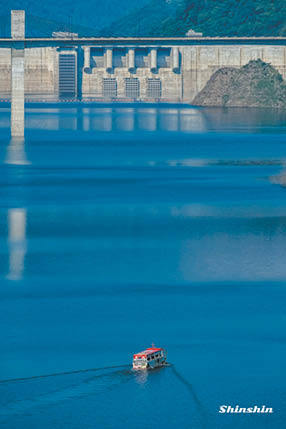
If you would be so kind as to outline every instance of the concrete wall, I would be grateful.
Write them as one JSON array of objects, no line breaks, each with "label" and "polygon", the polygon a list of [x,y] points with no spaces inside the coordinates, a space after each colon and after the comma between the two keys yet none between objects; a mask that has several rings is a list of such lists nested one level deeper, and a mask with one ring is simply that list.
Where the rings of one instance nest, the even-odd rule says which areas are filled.
[{"label": "concrete wall", "polygon": [[[147,91],[148,79],[159,79],[161,83],[161,101],[172,102],[191,102],[195,96],[205,85],[215,71],[222,67],[241,67],[253,59],[261,59],[272,64],[282,75],[286,80],[286,47],[277,45],[219,45],[215,46],[201,45],[177,46],[173,44],[168,47],[137,46],[105,47],[88,47],[84,49],[80,47],[73,50],[78,57],[78,89],[83,99],[104,100],[103,93],[103,79],[109,78],[117,80],[117,100],[130,101],[126,95],[125,87],[127,78],[135,78],[139,80],[140,89],[138,100],[147,102],[154,100]],[[59,53],[65,51],[53,47],[25,49],[25,94],[27,99],[57,99],[59,84],[58,61]],[[9,98],[11,94],[11,49],[0,48],[0,98]]]},{"label": "concrete wall", "polygon": [[[57,96],[58,86],[57,77],[58,73],[57,58],[58,58],[57,51],[53,48],[35,48],[31,49],[25,49],[25,97],[40,98],[48,99]],[[2,48],[0,51],[0,98],[10,98],[11,92],[11,49]]]},{"label": "concrete wall", "polygon": [[11,49],[7,49],[3,48],[4,49],[0,49],[0,97],[3,98],[9,98],[11,94]]},{"label": "concrete wall", "polygon": [[53,97],[57,94],[58,90],[58,81],[57,83],[58,67],[57,62],[58,58],[57,51],[53,48],[34,48],[34,49],[25,49],[25,92],[26,96],[33,96],[46,98]]}]

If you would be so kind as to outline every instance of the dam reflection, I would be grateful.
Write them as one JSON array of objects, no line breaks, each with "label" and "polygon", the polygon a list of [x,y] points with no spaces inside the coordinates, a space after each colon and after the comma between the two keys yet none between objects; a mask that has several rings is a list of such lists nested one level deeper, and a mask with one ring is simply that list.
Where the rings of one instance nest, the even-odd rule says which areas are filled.
[{"label": "dam reflection", "polygon": [[17,165],[27,165],[31,163],[27,160],[25,149],[25,141],[23,137],[12,137],[10,141],[8,146],[7,146],[5,162],[6,164]]},{"label": "dam reflection", "polygon": [[9,258],[9,271],[7,277],[10,280],[19,280],[23,277],[25,255],[27,250],[26,237],[26,228],[27,210],[24,208],[14,208],[8,210],[8,215],[7,219],[8,223],[8,236]]},{"label": "dam reflection", "polygon": [[173,108],[168,109],[152,108],[123,108],[101,109],[90,109],[86,108],[84,117],[85,125],[87,122],[86,117],[92,117],[96,115],[93,119],[88,121],[90,129],[85,126],[84,131],[148,131],[152,132],[159,131],[187,132],[204,131],[206,127],[202,112],[198,109],[177,109]]},{"label": "dam reflection", "polygon": [[151,131],[156,131],[158,128],[158,109],[152,108],[148,109],[142,109],[138,110],[138,128],[142,130]]},{"label": "dam reflection", "polygon": [[[69,107],[67,108],[31,109],[28,113],[26,120],[26,129],[58,131],[63,130],[91,132],[95,131],[104,132],[115,132],[119,131],[132,132],[141,131],[154,132],[158,131],[183,132],[200,132],[205,131],[207,127],[203,111],[196,108],[190,108],[130,107]],[[0,128],[5,126],[5,124],[0,122]]]},{"label": "dam reflection", "polygon": [[[228,132],[235,129],[236,132],[244,132],[249,129],[254,129],[262,131],[273,129],[273,125],[281,126],[281,124],[285,124],[286,116],[285,112],[276,112],[270,109],[262,109],[258,111],[254,109],[248,109],[247,112],[241,108],[223,109],[190,107],[186,106],[164,107],[157,104],[153,106],[139,105],[132,107],[111,105],[102,107],[98,104],[89,106],[88,104],[77,106],[68,104],[62,107],[59,103],[58,107],[46,107],[40,106],[26,109],[25,128],[29,131],[49,131],[102,132],[136,132],[140,131],[151,132],[161,131],[166,132],[198,133],[209,131],[221,131]],[[9,130],[9,109],[2,108],[0,122],[0,129]],[[281,131],[285,132],[285,125]]]}]

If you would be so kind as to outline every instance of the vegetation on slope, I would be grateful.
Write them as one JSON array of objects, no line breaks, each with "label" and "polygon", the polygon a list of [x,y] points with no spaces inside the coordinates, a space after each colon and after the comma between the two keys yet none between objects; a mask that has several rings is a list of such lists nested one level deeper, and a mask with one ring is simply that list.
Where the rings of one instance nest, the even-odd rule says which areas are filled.
[{"label": "vegetation on slope", "polygon": [[264,62],[260,60],[251,61],[246,65],[239,69],[233,68],[223,68],[215,72],[204,88],[195,98],[193,102],[194,105],[207,106],[245,107],[265,107],[286,108],[286,84],[281,75],[276,69],[269,64]]},{"label": "vegetation on slope", "polygon": [[101,33],[103,36],[114,36],[116,37],[121,36],[159,36],[164,34],[162,33],[164,24],[168,22],[171,17],[175,17],[179,7],[183,4],[184,0],[151,0],[141,8],[137,8],[113,23],[112,25],[105,28]]},{"label": "vegetation on slope", "polygon": [[106,33],[111,33],[116,36],[120,35],[147,36],[180,36],[185,34],[191,28],[208,36],[270,36],[274,35],[279,36],[286,36],[286,0],[280,0],[162,0],[151,0],[148,4],[132,12],[114,23],[103,32]]},{"label": "vegetation on slope", "polygon": [[191,28],[209,36],[227,36],[238,35],[242,36],[277,35],[286,36],[286,0],[280,0],[137,0],[133,3],[128,0],[85,0],[77,1],[63,0],[59,2],[54,0],[44,3],[37,0],[12,0],[2,5],[0,20],[0,32],[2,37],[10,34],[10,9],[25,9],[27,16],[27,36],[39,36],[50,35],[52,31],[59,30],[73,31],[83,35],[126,36],[178,36],[183,35]]}]

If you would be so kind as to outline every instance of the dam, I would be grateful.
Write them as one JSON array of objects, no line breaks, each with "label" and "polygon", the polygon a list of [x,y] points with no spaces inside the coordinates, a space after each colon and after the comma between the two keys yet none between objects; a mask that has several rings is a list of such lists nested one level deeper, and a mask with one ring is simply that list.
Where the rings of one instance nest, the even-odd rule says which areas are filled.
[{"label": "dam", "polygon": [[12,115],[20,119],[13,135],[23,135],[23,127],[24,101],[37,102],[52,102],[78,100],[88,102],[138,102],[191,103],[194,98],[204,87],[212,75],[222,67],[240,67],[252,60],[260,59],[272,65],[286,78],[286,37],[234,37],[230,38],[194,36],[163,38],[119,38],[79,37],[72,33],[55,34],[48,38],[25,38],[25,11],[11,11],[11,38],[0,38],[0,100],[5,101],[12,99]]}]

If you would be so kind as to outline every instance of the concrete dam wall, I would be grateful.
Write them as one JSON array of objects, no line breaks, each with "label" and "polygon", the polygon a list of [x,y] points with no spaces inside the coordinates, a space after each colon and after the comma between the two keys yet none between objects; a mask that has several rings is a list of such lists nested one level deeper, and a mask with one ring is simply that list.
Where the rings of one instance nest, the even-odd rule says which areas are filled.
[{"label": "concrete dam wall", "polygon": [[[30,98],[56,98],[58,93],[58,71],[57,56],[54,48],[34,48],[32,49],[25,49],[24,57],[25,63],[25,95]],[[11,49],[1,48],[0,51],[0,98],[10,98],[11,94]]]},{"label": "concrete dam wall", "polygon": [[[214,72],[223,67],[240,67],[255,59],[260,59],[271,64],[286,78],[286,49],[284,39],[280,44],[277,40],[263,44],[240,40],[233,44],[226,44],[218,39],[209,46],[209,38],[205,44],[202,37],[198,44],[193,40],[178,44],[172,39],[165,39],[162,46],[153,43],[140,45],[139,39],[124,44],[124,38],[112,44],[112,39],[101,46],[98,38],[95,46],[86,45],[78,39],[77,46],[52,46],[24,48],[25,74],[25,99],[30,100],[39,100],[48,101],[62,99],[77,99],[99,101],[128,101],[189,103],[206,84]],[[0,99],[7,99],[11,97],[11,48],[0,47]]]}]

